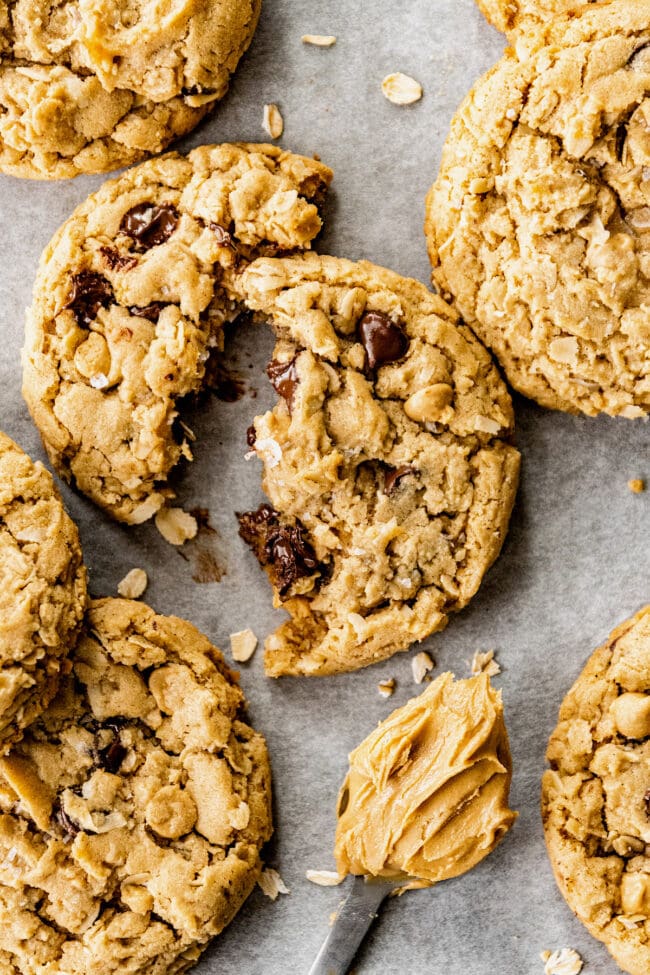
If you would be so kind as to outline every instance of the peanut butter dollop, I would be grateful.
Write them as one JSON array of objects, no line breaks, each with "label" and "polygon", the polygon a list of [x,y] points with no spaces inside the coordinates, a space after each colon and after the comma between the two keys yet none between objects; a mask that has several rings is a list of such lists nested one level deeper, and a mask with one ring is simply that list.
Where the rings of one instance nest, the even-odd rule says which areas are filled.
[{"label": "peanut butter dollop", "polygon": [[507,807],[512,766],[500,692],[494,691],[486,674],[456,681],[451,673],[443,673],[423,693],[392,713],[350,754],[350,769],[339,796],[335,854],[339,873],[408,878],[423,887],[465,873],[491,852],[513,823],[517,815]]}]

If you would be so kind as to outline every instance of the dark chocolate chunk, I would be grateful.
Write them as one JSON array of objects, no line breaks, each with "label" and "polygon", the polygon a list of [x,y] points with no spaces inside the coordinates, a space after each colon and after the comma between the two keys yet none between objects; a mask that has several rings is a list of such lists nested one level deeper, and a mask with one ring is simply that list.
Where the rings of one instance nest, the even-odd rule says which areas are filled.
[{"label": "dark chocolate chunk", "polygon": [[269,379],[273,387],[276,391],[286,402],[291,411],[292,406],[296,389],[299,382],[299,378],[296,367],[296,356],[288,362],[281,362],[276,360],[272,360],[268,363],[266,371]]},{"label": "dark chocolate chunk", "polygon": [[130,306],[128,309],[131,315],[147,319],[148,320],[153,323],[157,322],[161,312],[166,305],[160,302],[153,302],[146,306]]},{"label": "dark chocolate chunk", "polygon": [[416,473],[416,469],[410,466],[405,465],[398,468],[387,468],[384,472],[384,488],[385,494],[390,496],[397,487],[399,482],[405,475]]},{"label": "dark chocolate chunk", "polygon": [[381,364],[397,361],[405,355],[409,346],[409,340],[401,327],[382,312],[372,311],[365,313],[359,321],[357,327],[358,338],[365,348],[368,368],[372,370]]},{"label": "dark chocolate chunk", "polygon": [[254,447],[256,440],[256,433],[254,425],[252,425],[247,428],[246,435],[246,440],[249,447],[252,448]]},{"label": "dark chocolate chunk", "polygon": [[109,269],[114,271],[116,270],[125,271],[137,266],[138,261],[136,257],[120,255],[116,249],[108,246],[104,246],[100,248],[100,252],[105,260]]},{"label": "dark chocolate chunk", "polygon": [[91,271],[81,271],[72,276],[72,291],[68,302],[63,308],[71,309],[75,316],[78,325],[82,327],[89,327],[94,321],[100,307],[107,307],[113,300],[113,291],[109,281],[98,273]]},{"label": "dark chocolate chunk", "polygon": [[80,831],[80,827],[68,816],[58,801],[57,803],[54,814],[55,819],[64,831],[66,842],[70,842]]},{"label": "dark chocolate chunk", "polygon": [[127,754],[127,748],[123,745],[118,737],[109,745],[100,751],[100,762],[103,768],[110,773],[115,774],[117,773],[123,761]]},{"label": "dark chocolate chunk", "polygon": [[319,569],[319,564],[312,546],[305,537],[305,528],[297,522],[294,526],[284,526],[279,523],[277,511],[266,503],[256,511],[238,514],[239,534],[252,549],[260,564],[271,567],[271,575],[280,595],[284,595],[298,578],[309,576]]},{"label": "dark chocolate chunk", "polygon": [[157,246],[165,242],[175,230],[179,220],[179,213],[174,205],[167,203],[158,205],[150,203],[143,203],[135,206],[125,213],[120,224],[120,230],[129,236],[144,250]]}]

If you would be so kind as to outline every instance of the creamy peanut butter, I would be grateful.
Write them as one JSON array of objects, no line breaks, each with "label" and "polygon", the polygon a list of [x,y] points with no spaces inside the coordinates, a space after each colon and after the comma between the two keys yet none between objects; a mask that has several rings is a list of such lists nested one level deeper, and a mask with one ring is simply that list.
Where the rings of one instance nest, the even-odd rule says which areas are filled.
[{"label": "creamy peanut butter", "polygon": [[441,674],[423,693],[392,713],[350,756],[350,769],[339,796],[335,854],[338,872],[387,877],[405,876],[425,887],[466,872],[491,852],[513,823],[517,815],[507,807],[512,768],[500,692],[494,691],[486,674],[455,682],[452,673]]}]

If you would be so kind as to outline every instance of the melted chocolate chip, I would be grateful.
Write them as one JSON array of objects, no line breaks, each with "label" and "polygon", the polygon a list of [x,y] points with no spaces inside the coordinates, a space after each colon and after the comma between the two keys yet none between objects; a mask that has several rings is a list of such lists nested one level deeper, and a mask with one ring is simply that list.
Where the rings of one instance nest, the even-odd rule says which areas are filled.
[{"label": "melted chocolate chip", "polygon": [[129,306],[129,314],[146,319],[153,323],[157,322],[161,312],[166,306],[166,305],[160,302],[153,302],[146,306]]},{"label": "melted chocolate chip", "polygon": [[59,803],[57,803],[55,814],[55,819],[64,831],[66,841],[69,842],[80,832],[80,828],[66,813]]},{"label": "melted chocolate chip", "polygon": [[129,236],[144,250],[157,246],[165,242],[175,230],[179,220],[179,213],[174,205],[167,203],[156,205],[149,203],[143,203],[135,206],[125,213],[120,224],[120,230]]},{"label": "melted chocolate chip", "polygon": [[312,546],[305,537],[305,528],[297,522],[294,526],[284,526],[279,524],[277,511],[265,504],[256,511],[238,514],[240,536],[248,543],[261,565],[270,566],[273,581],[277,587],[280,595],[284,595],[297,579],[311,575],[320,567]]},{"label": "melted chocolate chip", "polygon": [[247,444],[250,448],[254,447],[256,440],[256,433],[254,425],[252,425],[247,428],[246,434],[246,438]]},{"label": "melted chocolate chip", "polygon": [[110,773],[115,774],[117,773],[123,761],[127,754],[127,749],[117,737],[110,745],[100,751],[100,762],[103,768]]},{"label": "melted chocolate chip", "polygon": [[384,490],[386,495],[390,496],[394,491],[403,477],[409,474],[417,473],[416,469],[410,466],[405,465],[398,468],[389,468],[384,471]]},{"label": "melted chocolate chip", "polygon": [[100,307],[107,307],[113,300],[113,290],[108,280],[98,273],[90,271],[82,271],[72,276],[72,291],[68,302],[63,308],[71,309],[75,316],[78,325],[82,327],[89,327],[94,321]]},{"label": "melted chocolate chip", "polygon": [[136,258],[129,256],[120,255],[116,249],[106,246],[102,246],[100,251],[107,265],[110,270],[129,270],[136,266],[138,262]]},{"label": "melted chocolate chip", "polygon": [[401,359],[407,352],[409,345],[409,340],[400,326],[382,312],[371,311],[364,314],[357,325],[357,334],[366,352],[367,364],[369,369],[374,370],[377,366]]},{"label": "melted chocolate chip", "polygon": [[273,387],[276,391],[286,402],[290,410],[292,408],[295,392],[299,382],[299,378],[296,367],[296,355],[290,362],[281,362],[276,360],[272,360],[268,363],[266,371],[269,379]]}]

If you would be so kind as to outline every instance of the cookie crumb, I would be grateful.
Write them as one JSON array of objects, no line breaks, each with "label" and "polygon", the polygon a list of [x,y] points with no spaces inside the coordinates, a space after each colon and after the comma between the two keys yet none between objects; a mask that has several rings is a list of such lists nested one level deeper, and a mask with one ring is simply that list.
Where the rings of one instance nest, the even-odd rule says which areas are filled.
[{"label": "cookie crumb", "polygon": [[117,585],[117,592],[122,597],[132,599],[137,599],[143,594],[147,587],[148,583],[148,578],[146,572],[140,568],[132,568],[126,575]]},{"label": "cookie crumb", "polygon": [[421,99],[423,94],[422,86],[413,78],[400,72],[388,74],[381,83],[382,92],[387,99],[394,104],[399,105],[406,105],[411,104]]},{"label": "cookie crumb", "polygon": [[423,682],[428,671],[432,670],[434,666],[434,662],[430,655],[426,652],[422,651],[415,656],[412,660],[412,666],[413,678],[416,684],[420,684]]},{"label": "cookie crumb", "polygon": [[396,678],[389,678],[379,682],[378,687],[378,692],[383,698],[387,698],[391,697],[395,690],[396,684]]},{"label": "cookie crumb", "polygon": [[335,871],[317,870],[307,870],[305,875],[308,881],[320,886],[338,886],[345,878]]},{"label": "cookie crumb", "polygon": [[233,659],[237,662],[246,662],[251,658],[258,644],[258,639],[251,629],[246,629],[234,633],[230,635],[231,652]]},{"label": "cookie crumb", "polygon": [[578,952],[570,948],[563,948],[554,951],[546,950],[541,953],[541,959],[545,962],[544,975],[577,975],[582,969],[583,965],[583,961]]},{"label": "cookie crumb", "polygon": [[337,39],[336,36],[330,35],[304,34],[306,35],[302,35],[301,39],[304,44],[312,45],[322,47],[330,47],[334,45]]},{"label": "cookie crumb", "polygon": [[199,528],[196,519],[182,509],[177,508],[163,508],[158,511],[155,517],[155,525],[159,532],[168,543],[179,547],[186,541],[195,537]]},{"label": "cookie crumb", "polygon": [[279,874],[275,869],[266,867],[262,872],[257,882],[264,894],[275,902],[279,894],[288,894],[290,893]]},{"label": "cookie crumb", "polygon": [[646,488],[646,483],[644,479],[639,478],[635,478],[628,481],[628,487],[631,492],[637,494],[643,493]]},{"label": "cookie crumb", "polygon": [[485,672],[490,678],[501,673],[501,669],[495,658],[495,650],[489,650],[484,652],[476,651],[473,656],[471,663],[471,674],[475,676]]},{"label": "cookie crumb", "polygon": [[284,127],[283,118],[276,104],[271,103],[264,106],[263,127],[272,139],[279,139],[282,135]]}]

